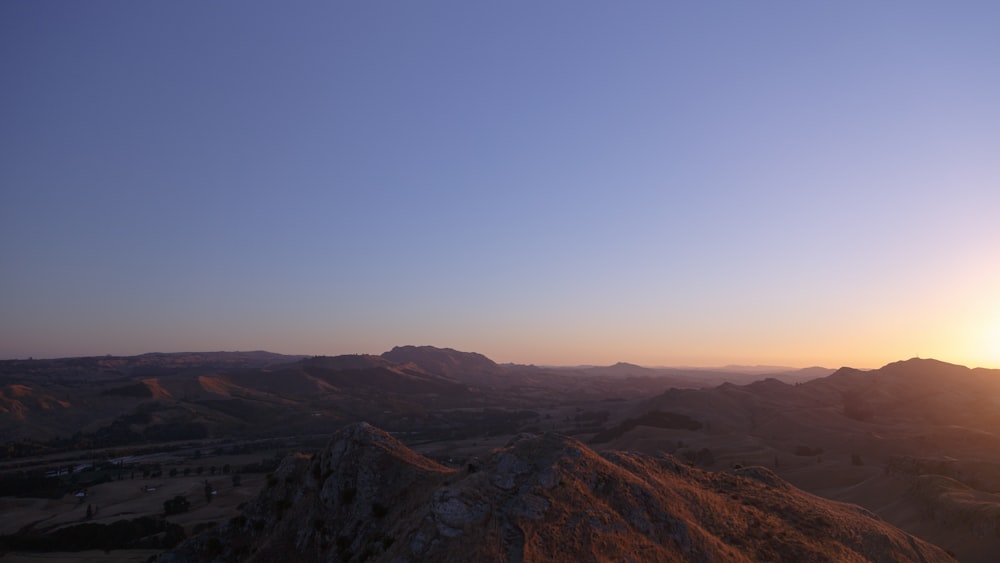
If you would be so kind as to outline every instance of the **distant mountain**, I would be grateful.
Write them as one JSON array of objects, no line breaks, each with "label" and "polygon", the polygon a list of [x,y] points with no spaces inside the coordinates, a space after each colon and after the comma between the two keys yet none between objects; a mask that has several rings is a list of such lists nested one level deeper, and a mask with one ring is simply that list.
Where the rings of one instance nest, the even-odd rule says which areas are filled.
[{"label": "distant mountain", "polygon": [[[137,417],[158,428],[194,423],[204,437],[272,435],[276,433],[323,433],[333,425],[368,419],[390,428],[405,428],[415,436],[458,436],[482,431],[483,423],[494,431],[517,431],[517,417],[479,411],[478,415],[451,411],[457,408],[502,408],[519,410],[549,405],[556,401],[582,401],[621,400],[653,395],[680,383],[677,379],[582,377],[577,372],[515,365],[500,366],[481,354],[427,346],[400,346],[382,355],[288,356],[263,352],[155,353],[129,357],[97,357],[0,361],[0,442],[46,442],[45,447],[76,448],[91,444],[114,446],[143,442],[149,428],[129,422]],[[448,411],[431,416],[427,410],[442,409]],[[477,415],[480,423],[469,421]]]},{"label": "distant mountain", "polygon": [[214,370],[255,369],[297,361],[306,357],[277,354],[263,351],[245,352],[206,352],[150,353],[133,356],[99,356],[46,359],[0,360],[0,380],[14,378],[20,380],[29,376],[34,383],[70,381],[83,378],[89,381],[114,379],[124,377],[158,376],[176,374],[184,372],[206,372]]},{"label": "distant mountain", "polygon": [[344,428],[316,456],[287,458],[264,491],[244,508],[243,515],[190,540],[156,560],[165,563],[204,561],[364,561],[381,562],[554,561],[843,561],[944,562],[953,560],[946,552],[890,526],[859,507],[827,501],[799,491],[762,467],[749,467],[732,473],[712,473],[692,468],[670,457],[611,452],[600,456],[581,443],[560,435],[519,435],[503,447],[461,469],[448,468],[415,453],[386,433],[363,423]]},{"label": "distant mountain", "polygon": [[[625,362],[619,362],[610,366],[581,366],[573,368],[554,368],[564,372],[571,372],[586,376],[621,377],[647,377],[668,380],[673,387],[688,388],[712,387],[724,383],[744,384],[767,378],[774,378],[793,383],[830,375],[835,370],[819,367],[801,369],[789,368],[785,371],[781,368],[774,368],[767,366],[757,366],[745,367],[746,371],[741,371],[742,366],[729,366],[722,368],[645,367]],[[772,369],[779,371],[768,371]]]},{"label": "distant mountain", "polygon": [[778,379],[790,383],[803,382],[828,376],[836,370],[824,367],[814,366],[805,368],[780,371],[772,371],[761,374],[761,379],[772,378]]},{"label": "distant mountain", "polygon": [[754,373],[761,374],[778,373],[795,371],[799,368],[785,366],[767,365],[746,365],[730,364],[719,368],[713,368],[713,371],[726,371],[742,373]]},{"label": "distant mountain", "polygon": [[911,358],[910,359],[893,362],[880,368],[876,373],[888,375],[897,375],[905,377],[946,378],[958,377],[964,378],[974,374],[982,374],[995,373],[996,371],[983,368],[970,368],[933,359]]},{"label": "distant mountain", "polygon": [[[31,360],[0,361],[0,441],[46,441],[97,432],[114,424],[127,428],[126,418],[141,409],[156,408],[163,414],[154,424],[182,424],[186,418],[196,419],[207,436],[250,435],[279,432],[322,432],[332,422],[368,419],[390,428],[418,426],[463,434],[466,423],[441,419],[458,417],[453,412],[442,417],[411,417],[429,409],[501,407],[512,408],[537,408],[558,401],[618,401],[652,396],[670,388],[694,388],[759,379],[757,375],[665,368],[647,368],[622,362],[608,367],[578,368],[549,368],[511,364],[499,365],[482,354],[428,346],[399,346],[381,355],[291,356],[260,351],[224,352],[151,353],[127,357],[109,356]],[[109,445],[123,445],[122,436],[137,442],[139,434],[115,431],[98,442]],[[73,442],[89,443],[87,438]]]},{"label": "distant mountain", "polygon": [[660,370],[653,368],[649,368],[626,362],[619,362],[610,366],[593,366],[578,368],[578,372],[591,376],[595,375],[617,377],[655,377],[663,375]]},{"label": "distant mountain", "polygon": [[398,364],[411,363],[430,373],[460,378],[472,376],[499,375],[507,370],[482,354],[471,352],[462,352],[449,348],[439,348],[431,346],[416,346],[408,345],[395,347],[391,350],[382,354],[383,358]]},{"label": "distant mountain", "polygon": [[[672,409],[699,416],[725,428],[736,427],[760,431],[773,417],[783,421],[774,423],[776,428],[788,432],[815,423],[827,428],[858,422],[872,424],[905,422],[920,426],[947,421],[953,425],[974,426],[983,423],[985,405],[970,410],[970,406],[1000,393],[1000,371],[968,368],[933,360],[912,359],[889,364],[877,370],[865,371],[844,367],[827,376],[791,385],[772,378],[744,385],[725,384],[714,388],[698,390],[670,390],[650,400],[642,409]],[[795,415],[798,423],[788,422]]]}]

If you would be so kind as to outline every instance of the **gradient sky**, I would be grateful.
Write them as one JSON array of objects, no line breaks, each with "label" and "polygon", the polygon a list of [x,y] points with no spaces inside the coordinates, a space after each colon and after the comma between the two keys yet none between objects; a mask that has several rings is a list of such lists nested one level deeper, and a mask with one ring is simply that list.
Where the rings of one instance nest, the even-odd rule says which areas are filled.
[{"label": "gradient sky", "polygon": [[481,352],[498,361],[550,364],[633,362],[649,365],[779,364],[872,367],[914,356],[1000,368],[1000,4],[993,2],[468,2],[6,1],[0,11],[0,358],[256,349],[305,354],[379,353],[398,344],[431,344]]}]

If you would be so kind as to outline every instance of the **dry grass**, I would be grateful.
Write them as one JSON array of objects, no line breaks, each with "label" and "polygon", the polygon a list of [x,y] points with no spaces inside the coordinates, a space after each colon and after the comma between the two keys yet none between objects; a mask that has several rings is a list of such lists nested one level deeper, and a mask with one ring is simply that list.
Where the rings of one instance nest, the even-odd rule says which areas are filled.
[{"label": "dry grass", "polygon": [[275,479],[248,507],[242,522],[214,530],[182,547],[181,556],[202,558],[214,550],[226,561],[267,561],[279,556],[304,561],[390,561],[396,558],[444,562],[487,561],[559,562],[566,561],[844,561],[951,562],[949,555],[878,520],[860,508],[815,497],[792,487],[765,468],[747,468],[735,474],[706,472],[681,463],[672,457],[622,453],[597,454],[581,443],[556,434],[522,435],[492,452],[476,471],[450,470],[421,457],[375,428],[356,426],[345,430],[315,459],[287,459]]}]

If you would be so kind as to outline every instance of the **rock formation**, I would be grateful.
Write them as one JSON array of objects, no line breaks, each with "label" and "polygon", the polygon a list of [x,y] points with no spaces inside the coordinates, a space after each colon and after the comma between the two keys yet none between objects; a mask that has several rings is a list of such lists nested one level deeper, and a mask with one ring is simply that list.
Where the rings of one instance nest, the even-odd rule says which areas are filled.
[{"label": "rock formation", "polygon": [[922,562],[953,561],[944,551],[890,526],[860,507],[820,499],[792,487],[763,467],[747,467],[731,473],[708,472],[688,466],[667,455],[651,456],[620,452],[599,455],[581,443],[557,434],[519,435],[481,461],[459,469],[445,467],[415,453],[388,434],[363,422],[341,430],[319,454],[287,458],[258,497],[244,508],[243,515],[190,540],[159,558],[159,562],[226,561],[464,562],[469,561],[867,561]]}]

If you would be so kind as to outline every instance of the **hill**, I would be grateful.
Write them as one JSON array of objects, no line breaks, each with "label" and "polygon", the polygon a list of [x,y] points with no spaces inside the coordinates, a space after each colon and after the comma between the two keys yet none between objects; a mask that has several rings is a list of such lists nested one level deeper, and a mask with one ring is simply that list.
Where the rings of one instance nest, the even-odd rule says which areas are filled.
[{"label": "hill", "polygon": [[[250,437],[327,432],[331,426],[366,419],[388,428],[412,433],[429,432],[427,438],[464,433],[470,426],[468,409],[537,409],[563,403],[636,400],[676,387],[700,387],[715,381],[713,374],[641,368],[624,364],[610,370],[579,370],[506,364],[502,366],[481,354],[427,346],[399,346],[381,355],[354,354],[329,357],[286,356],[264,352],[159,353],[128,357],[99,357],[0,361],[0,440],[12,443],[45,442],[14,448],[16,452],[61,449],[79,444],[109,446],[133,444],[144,439],[145,429],[134,426],[150,412],[158,412],[155,425],[198,424],[202,437]],[[494,431],[517,432],[516,425],[487,423]],[[496,419],[492,414],[478,417]]]},{"label": "hill", "polygon": [[416,346],[409,345],[396,347],[380,356],[397,364],[404,364],[411,363],[428,372],[450,377],[465,378],[472,376],[497,375],[505,372],[506,370],[484,355],[472,352],[462,352],[449,348],[439,348],[431,346]]},{"label": "hill", "polygon": [[[799,487],[824,497],[861,504],[895,525],[955,552],[961,561],[992,562],[1000,545],[1000,370],[973,369],[934,360],[910,359],[869,371],[842,368],[830,375],[793,386],[771,378],[746,385],[725,384],[709,389],[672,389],[643,402],[621,424],[597,436],[608,440],[600,446],[612,449],[633,449],[646,452],[667,451],[710,468],[723,468],[735,465],[764,465]],[[693,420],[687,426],[662,424],[663,420]]]},{"label": "hill", "polygon": [[388,434],[362,422],[342,430],[316,456],[287,458],[263,492],[247,506],[242,515],[185,543],[156,561],[346,561],[666,561],[952,561],[945,552],[886,524],[859,507],[824,500],[799,491],[762,468],[748,468],[732,473],[713,473],[689,467],[670,457],[616,452],[599,455],[581,443],[557,434],[520,435],[485,458],[460,469],[448,468],[411,451]]}]

